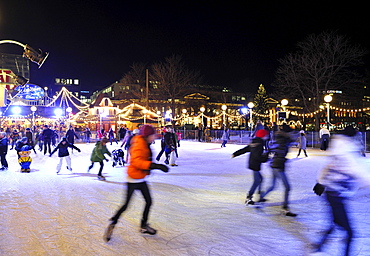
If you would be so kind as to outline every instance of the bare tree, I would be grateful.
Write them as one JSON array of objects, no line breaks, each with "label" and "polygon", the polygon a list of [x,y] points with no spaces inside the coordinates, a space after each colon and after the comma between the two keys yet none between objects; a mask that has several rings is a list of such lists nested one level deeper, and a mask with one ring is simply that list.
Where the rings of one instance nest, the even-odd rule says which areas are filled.
[{"label": "bare tree", "polygon": [[182,57],[178,55],[174,55],[166,58],[164,62],[159,62],[155,63],[151,66],[150,73],[150,80],[157,82],[157,89],[150,92],[151,96],[157,95],[158,99],[168,99],[171,105],[172,113],[175,114],[176,104],[176,100],[181,99],[188,93],[190,92],[193,85],[199,82],[200,77],[199,73],[188,69],[182,61]]},{"label": "bare tree", "polygon": [[146,85],[145,83],[146,79],[146,73],[147,65],[143,63],[133,63],[130,70],[127,72],[121,80],[122,83],[126,84],[131,85],[130,93],[131,93],[133,97],[138,99],[143,100],[145,99]]},{"label": "bare tree", "polygon": [[280,65],[277,71],[275,85],[278,95],[294,99],[298,99],[305,112],[310,112],[317,110],[322,101],[324,92],[330,89],[341,90],[345,90],[349,88],[354,92],[360,81],[360,77],[356,69],[362,65],[362,59],[367,52],[360,47],[351,45],[349,39],[332,31],[328,32],[324,32],[318,35],[313,34],[308,36],[305,40],[297,44],[298,49],[295,53],[291,53],[279,61]]}]

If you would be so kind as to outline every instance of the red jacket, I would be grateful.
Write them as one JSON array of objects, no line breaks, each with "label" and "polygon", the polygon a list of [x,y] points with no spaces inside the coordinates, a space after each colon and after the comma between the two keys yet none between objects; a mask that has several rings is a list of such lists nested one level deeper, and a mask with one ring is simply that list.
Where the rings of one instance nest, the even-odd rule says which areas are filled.
[{"label": "red jacket", "polygon": [[142,179],[150,173],[149,169],[152,162],[151,160],[152,154],[151,150],[146,140],[140,135],[137,135],[132,138],[131,143],[130,150],[129,148],[130,154],[130,164],[128,167],[127,172],[128,176],[134,179]]}]

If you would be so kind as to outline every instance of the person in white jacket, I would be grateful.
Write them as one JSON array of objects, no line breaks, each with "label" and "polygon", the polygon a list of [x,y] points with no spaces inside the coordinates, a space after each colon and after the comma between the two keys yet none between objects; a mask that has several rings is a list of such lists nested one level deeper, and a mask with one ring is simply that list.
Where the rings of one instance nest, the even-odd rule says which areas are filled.
[{"label": "person in white jacket", "polygon": [[331,208],[332,214],[332,222],[328,229],[326,230],[318,243],[313,244],[313,249],[316,251],[320,251],[327,238],[334,228],[335,224],[341,227],[346,231],[347,235],[345,250],[345,255],[350,255],[350,251],[353,235],[353,231],[348,214],[347,209],[346,199],[353,195],[357,189],[362,184],[359,182],[365,182],[365,184],[370,185],[370,173],[367,165],[363,160],[360,153],[360,147],[354,136],[358,133],[352,126],[347,126],[342,134],[338,135],[334,135],[329,152],[329,163],[319,172],[318,181],[314,188],[314,192],[319,195],[325,192],[326,198]]}]

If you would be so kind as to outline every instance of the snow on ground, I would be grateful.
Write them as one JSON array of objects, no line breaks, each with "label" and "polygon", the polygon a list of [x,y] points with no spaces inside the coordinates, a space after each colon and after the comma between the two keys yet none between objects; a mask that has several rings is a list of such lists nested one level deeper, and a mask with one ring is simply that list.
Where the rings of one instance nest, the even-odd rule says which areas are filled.
[{"label": "snow on ground", "polygon": [[[61,174],[56,175],[56,165],[59,160],[56,154],[51,157],[33,153],[32,173],[20,173],[15,152],[10,150],[7,157],[10,167],[8,171],[0,172],[1,185],[0,190],[0,255],[143,255],[196,255],[306,255],[309,244],[317,239],[327,224],[327,206],[323,198],[316,196],[312,191],[318,171],[326,161],[325,152],[314,149],[308,149],[309,158],[295,158],[297,148],[290,149],[287,173],[291,183],[290,209],[299,215],[293,218],[280,215],[280,207],[283,197],[283,186],[279,182],[276,189],[267,196],[268,201],[263,209],[250,208],[244,205],[245,196],[252,183],[252,171],[246,169],[248,154],[232,159],[230,154],[244,146],[227,144],[226,148],[220,148],[220,144],[182,141],[179,150],[178,166],[171,168],[167,174],[155,169],[149,179],[153,201],[149,222],[158,231],[157,235],[153,236],[139,234],[139,226],[144,203],[141,194],[136,193],[129,208],[122,216],[114,231],[111,241],[107,243],[103,240],[103,235],[109,219],[122,203],[125,192],[125,167],[112,167],[112,162],[106,163],[103,173],[106,177],[107,181],[99,181],[96,176],[99,167],[98,163],[88,174],[89,157],[94,144],[76,144],[83,152],[73,152],[72,157],[73,172],[68,171],[64,164]],[[355,198],[350,201],[350,212],[356,232],[354,243],[354,255],[370,255],[369,190],[361,189]],[[327,254],[315,255],[339,255],[343,245],[343,231],[337,229],[324,249]],[[271,173],[268,164],[264,164],[262,172],[265,178],[264,183],[265,188],[269,184]],[[152,147],[155,156],[159,151],[160,144],[158,140]],[[110,150],[117,149],[118,145],[107,145]]]}]

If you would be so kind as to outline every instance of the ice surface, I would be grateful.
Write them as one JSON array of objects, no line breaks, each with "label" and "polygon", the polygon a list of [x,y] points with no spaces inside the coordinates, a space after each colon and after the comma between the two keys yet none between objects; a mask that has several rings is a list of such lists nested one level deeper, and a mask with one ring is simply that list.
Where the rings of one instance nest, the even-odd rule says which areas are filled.
[{"label": "ice surface", "polygon": [[[89,158],[94,144],[76,144],[83,151],[71,153],[73,172],[67,170],[64,163],[60,174],[56,175],[56,166],[59,159],[56,154],[51,157],[32,153],[32,173],[20,173],[15,150],[9,150],[7,158],[10,166],[8,171],[0,172],[1,185],[0,192],[0,255],[155,255],[173,256],[180,255],[295,255],[307,255],[309,244],[317,239],[328,223],[328,208],[323,198],[315,195],[312,191],[318,170],[323,166],[326,160],[326,152],[308,148],[308,158],[296,158],[297,148],[290,149],[287,173],[292,187],[290,199],[290,209],[299,215],[295,218],[280,215],[280,206],[283,199],[283,186],[279,181],[277,188],[267,196],[268,201],[263,209],[250,208],[244,205],[245,196],[252,183],[252,171],[246,168],[248,154],[232,159],[231,154],[245,145],[227,144],[225,148],[220,148],[220,144],[182,141],[177,162],[179,166],[171,168],[168,174],[155,170],[148,179],[153,199],[149,222],[159,232],[154,236],[143,235],[138,231],[144,203],[141,194],[135,193],[130,207],[122,216],[113,233],[111,241],[107,243],[102,238],[109,219],[122,203],[125,192],[125,167],[112,167],[112,162],[106,163],[103,172],[107,180],[99,181],[96,176],[99,168],[98,164],[88,173]],[[370,255],[370,243],[369,188],[362,188],[350,202],[351,221],[356,230],[353,249],[354,255]],[[324,249],[327,254],[319,253],[311,255],[340,255],[343,245],[344,232],[337,228]],[[264,178],[264,187],[269,185],[271,169],[265,163],[262,172]],[[159,151],[160,144],[158,140],[152,147],[154,155]],[[118,148],[117,144],[107,145],[110,150]]]}]

